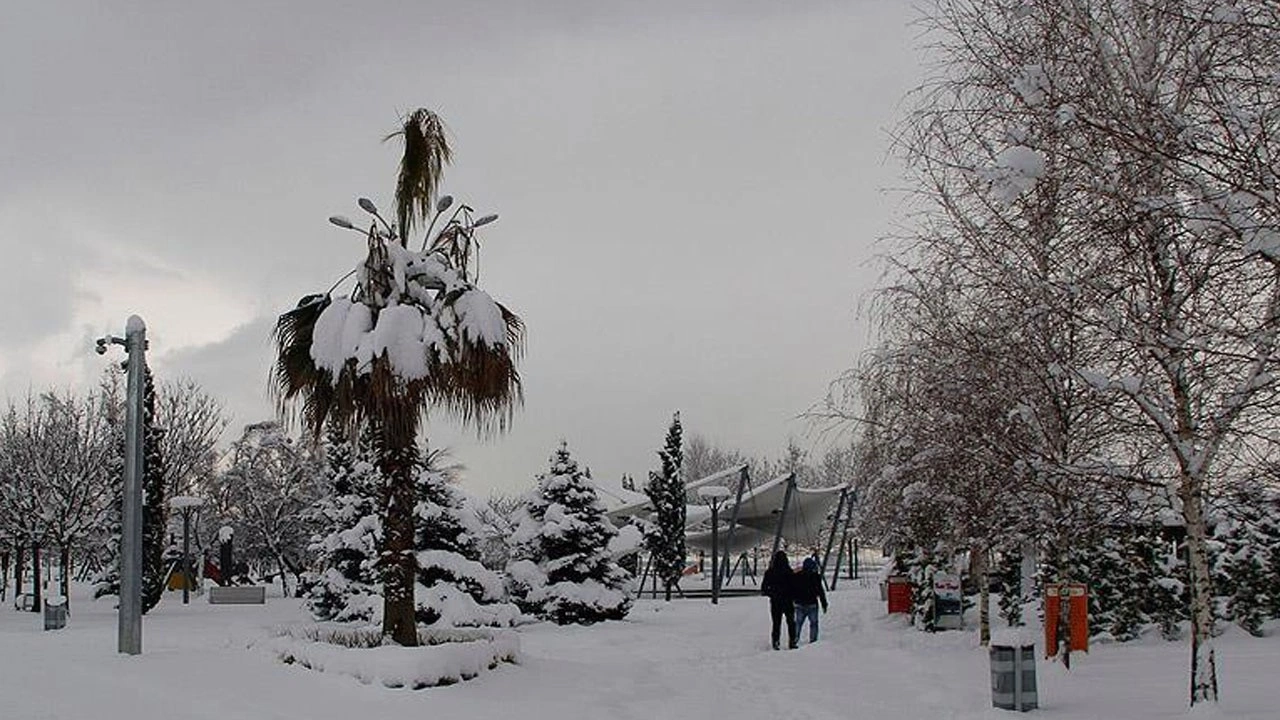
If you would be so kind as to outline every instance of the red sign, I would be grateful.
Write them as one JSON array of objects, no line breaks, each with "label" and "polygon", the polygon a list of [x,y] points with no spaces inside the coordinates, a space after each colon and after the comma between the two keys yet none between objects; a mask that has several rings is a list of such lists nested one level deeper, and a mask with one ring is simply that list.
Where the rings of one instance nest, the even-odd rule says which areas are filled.
[{"label": "red sign", "polygon": [[1051,657],[1057,653],[1058,645],[1057,631],[1062,608],[1066,607],[1069,626],[1070,651],[1088,651],[1088,599],[1086,585],[1078,583],[1070,583],[1061,585],[1047,585],[1045,591],[1045,618],[1044,623],[1046,656]]},{"label": "red sign", "polygon": [[892,576],[887,579],[887,591],[888,613],[910,613],[912,604],[912,585],[906,576]]}]

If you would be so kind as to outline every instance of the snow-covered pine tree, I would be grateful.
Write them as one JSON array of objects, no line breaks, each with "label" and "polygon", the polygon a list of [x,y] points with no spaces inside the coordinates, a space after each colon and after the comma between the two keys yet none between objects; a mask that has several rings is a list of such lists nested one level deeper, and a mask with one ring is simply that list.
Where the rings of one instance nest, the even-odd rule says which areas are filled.
[{"label": "snow-covered pine tree", "polygon": [[365,445],[348,440],[336,423],[328,423],[325,442],[326,480],[330,492],[322,494],[311,513],[319,528],[308,549],[319,557],[321,569],[306,579],[308,605],[315,619],[345,622],[380,623],[383,605],[382,584],[376,566],[382,535],[379,507],[380,477]]},{"label": "snow-covered pine tree", "polygon": [[675,412],[668,431],[663,449],[658,452],[661,462],[661,470],[651,472],[645,491],[654,509],[654,532],[647,537],[653,571],[665,586],[665,599],[670,601],[673,588],[681,577],[685,564],[687,552],[685,541],[686,507],[686,494],[682,469],[683,460],[682,431],[679,412]]},{"label": "snow-covered pine tree", "polygon": [[1186,565],[1176,551],[1170,550],[1168,544],[1160,541],[1157,529],[1153,557],[1153,576],[1150,584],[1144,591],[1144,610],[1153,623],[1158,627],[1163,638],[1170,641],[1177,640],[1182,636],[1180,623],[1188,619],[1189,602]]},{"label": "snow-covered pine tree", "polygon": [[1022,607],[1025,600],[1021,594],[1022,554],[1015,549],[1006,549],[1000,552],[995,573],[1001,584],[1001,594],[998,602],[999,614],[1008,627],[1013,627],[1023,625],[1022,612]]},{"label": "snow-covered pine tree", "polygon": [[1149,619],[1144,610],[1147,589],[1153,584],[1156,573],[1154,549],[1150,547],[1141,526],[1130,528],[1112,528],[1092,550],[1088,578],[1090,625],[1091,634],[1106,632],[1119,641],[1127,641],[1138,637],[1142,627]]},{"label": "snow-covered pine tree", "polygon": [[943,571],[944,563],[940,562],[937,553],[921,549],[916,549],[895,556],[895,568],[910,579],[912,586],[912,624],[923,631],[936,632],[936,595],[934,585],[934,576]]},{"label": "snow-covered pine tree", "polygon": [[454,469],[441,464],[442,452],[423,452],[418,465],[415,486],[415,543],[418,587],[415,593],[416,615],[419,623],[430,625],[461,626],[510,626],[519,618],[520,610],[505,600],[503,579],[480,563],[480,540],[484,533],[484,527],[470,498],[452,484]]},{"label": "snow-covered pine tree", "polygon": [[514,561],[508,565],[508,586],[512,598],[521,609],[561,624],[589,624],[600,620],[623,619],[632,605],[630,587],[632,576],[611,560],[609,546],[617,531],[609,520],[589,476],[570,455],[567,444],[563,443],[551,458],[550,472],[539,475],[536,488],[527,495],[524,507],[517,513],[518,525],[512,536]]},{"label": "snow-covered pine tree", "polygon": [[167,489],[165,459],[161,450],[161,431],[156,420],[156,395],[153,375],[149,367],[144,372],[145,381],[143,399],[143,444],[144,462],[142,482],[143,486],[143,525],[142,612],[146,613],[158,604],[164,591],[168,566],[165,561],[164,554],[169,545],[168,528],[169,510],[167,502]]},{"label": "snow-covered pine tree", "polygon": [[119,554],[122,530],[122,505],[124,472],[125,412],[121,373],[117,365],[105,372],[99,384],[99,406],[108,430],[108,442],[112,450],[108,462],[108,474],[107,487],[111,498],[107,524],[102,541],[101,565],[93,580],[93,598],[97,599],[106,596],[118,596],[120,579]]},{"label": "snow-covered pine tree", "polygon": [[1224,509],[1214,528],[1213,535],[1216,552],[1213,558],[1216,592],[1224,602],[1220,604],[1226,618],[1234,622],[1252,635],[1260,636],[1262,623],[1270,616],[1274,601],[1271,595],[1275,583],[1274,568],[1269,567],[1271,554],[1280,542],[1280,537],[1268,534],[1267,509],[1262,493],[1254,492],[1239,495]]},{"label": "snow-covered pine tree", "polygon": [[1270,581],[1268,593],[1270,600],[1268,611],[1271,618],[1280,618],[1280,490],[1275,487],[1267,487],[1260,491],[1262,509],[1259,528],[1259,532],[1266,540],[1265,564]]}]

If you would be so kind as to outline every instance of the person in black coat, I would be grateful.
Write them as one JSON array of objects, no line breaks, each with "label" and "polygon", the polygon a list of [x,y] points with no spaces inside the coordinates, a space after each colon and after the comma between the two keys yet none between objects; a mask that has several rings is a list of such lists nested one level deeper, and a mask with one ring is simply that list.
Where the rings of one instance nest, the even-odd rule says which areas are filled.
[{"label": "person in black coat", "polygon": [[794,603],[795,589],[795,578],[785,552],[777,551],[765,573],[761,585],[761,594],[769,597],[771,621],[771,641],[774,651],[779,649],[780,623],[785,618],[788,630],[789,648],[797,648],[797,638]]},{"label": "person in black coat", "polygon": [[828,606],[822,575],[818,572],[818,563],[812,556],[804,560],[801,571],[795,575],[795,592],[794,596],[797,638],[807,619],[810,623],[809,642],[815,642],[818,638],[818,608],[820,603],[823,614],[827,612]]}]

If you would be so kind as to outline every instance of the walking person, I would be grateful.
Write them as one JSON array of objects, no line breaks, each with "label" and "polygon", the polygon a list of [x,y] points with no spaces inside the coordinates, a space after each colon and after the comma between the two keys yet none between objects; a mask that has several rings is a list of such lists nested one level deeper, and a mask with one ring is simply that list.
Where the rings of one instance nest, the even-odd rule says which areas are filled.
[{"label": "walking person", "polygon": [[771,638],[772,648],[777,651],[780,647],[780,624],[785,618],[788,634],[788,648],[797,648],[797,636],[795,620],[794,595],[795,591],[795,577],[785,552],[777,551],[773,556],[772,560],[763,577],[760,592],[769,598],[771,621]]},{"label": "walking person", "polygon": [[817,642],[819,631],[818,612],[819,602],[823,613],[827,613],[828,605],[822,576],[818,571],[818,564],[815,558],[807,557],[803,562],[801,570],[795,577],[794,592],[796,636],[797,640],[807,620],[810,624],[809,635],[809,643]]}]

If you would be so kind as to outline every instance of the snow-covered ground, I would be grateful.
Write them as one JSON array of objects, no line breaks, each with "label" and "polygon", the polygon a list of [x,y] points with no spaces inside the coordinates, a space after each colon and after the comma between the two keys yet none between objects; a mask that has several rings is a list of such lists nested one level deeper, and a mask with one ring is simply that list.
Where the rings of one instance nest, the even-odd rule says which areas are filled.
[{"label": "snow-covered ground", "polygon": [[[587,627],[526,626],[519,628],[520,663],[503,665],[468,682],[423,690],[391,689],[279,662],[269,650],[271,628],[305,619],[299,601],[271,597],[266,606],[211,606],[198,597],[184,608],[174,592],[144,620],[144,654],[135,658],[115,654],[115,615],[109,603],[76,599],[67,629],[43,633],[38,615],[0,609],[0,718],[7,720],[337,719],[386,720],[423,717],[561,719],[585,718],[787,720],[851,718],[1011,718],[1017,715],[990,708],[988,657],[972,632],[921,634],[886,616],[875,588],[849,583],[831,594],[831,612],[823,617],[821,641],[794,651],[769,651],[767,605],[761,597],[725,598],[717,608],[704,600],[640,600],[628,620]],[[1065,720],[1174,718],[1186,715],[1188,645],[1149,638],[1134,643],[1098,645],[1067,674],[1056,664],[1038,660],[1041,709],[1032,716]],[[1205,715],[1258,720],[1280,718],[1280,632],[1254,639],[1230,628],[1218,642],[1222,704]]]}]

